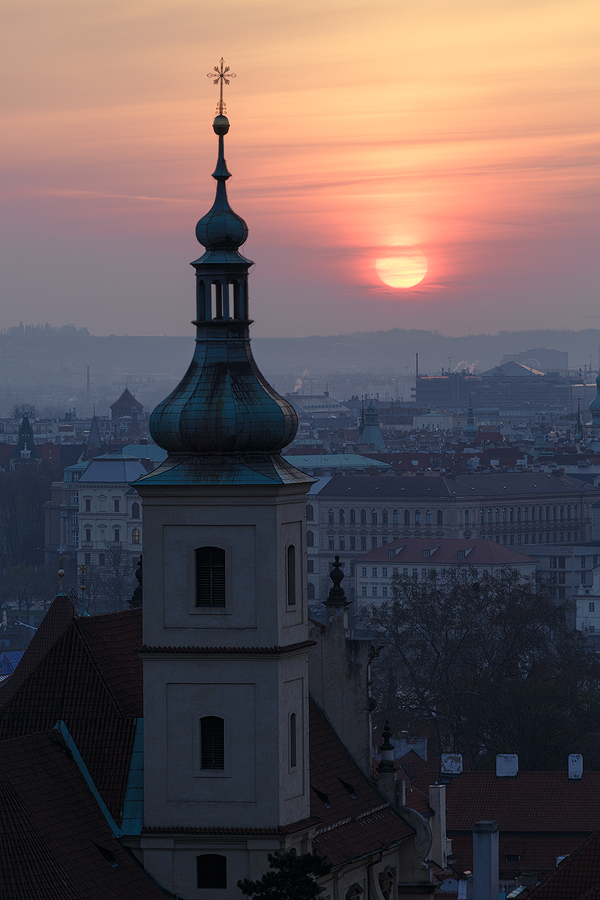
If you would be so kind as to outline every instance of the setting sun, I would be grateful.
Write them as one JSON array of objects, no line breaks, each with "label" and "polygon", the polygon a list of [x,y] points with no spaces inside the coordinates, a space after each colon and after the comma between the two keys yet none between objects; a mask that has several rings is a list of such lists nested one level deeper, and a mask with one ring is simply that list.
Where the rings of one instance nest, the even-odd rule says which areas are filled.
[{"label": "setting sun", "polygon": [[420,283],[427,273],[428,266],[426,256],[417,248],[407,248],[402,250],[395,251],[393,256],[378,258],[375,265],[377,273],[382,282],[391,287],[400,288],[410,288]]}]

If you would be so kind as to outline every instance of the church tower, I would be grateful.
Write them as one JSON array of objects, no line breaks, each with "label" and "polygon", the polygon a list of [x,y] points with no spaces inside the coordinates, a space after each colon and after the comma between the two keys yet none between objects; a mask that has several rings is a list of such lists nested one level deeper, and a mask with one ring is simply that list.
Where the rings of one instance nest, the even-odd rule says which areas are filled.
[{"label": "church tower", "polygon": [[289,464],[279,453],[296,434],[297,420],[293,407],[267,384],[252,357],[249,338],[248,271],[252,263],[238,251],[249,233],[245,221],[232,211],[227,198],[224,139],[230,128],[222,103],[222,85],[228,73],[222,62],[215,81],[221,81],[221,102],[212,127],[218,137],[215,203],[197,224],[196,236],[206,250],[196,262],[196,350],[182,382],[152,413],[149,430],[157,444],[169,452],[165,463],[135,484],[144,504],[144,642],[145,772],[144,826],[140,848],[145,866],[164,886],[186,898],[240,897],[237,879],[259,877],[268,867],[267,852],[291,846],[306,850],[309,820],[308,749],[308,619],[305,564],[305,494],[313,480]]}]

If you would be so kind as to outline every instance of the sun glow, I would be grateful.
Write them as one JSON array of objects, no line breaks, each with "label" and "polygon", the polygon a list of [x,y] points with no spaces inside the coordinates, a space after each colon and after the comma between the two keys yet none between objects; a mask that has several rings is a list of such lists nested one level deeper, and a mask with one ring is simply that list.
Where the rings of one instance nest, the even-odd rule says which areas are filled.
[{"label": "sun glow", "polygon": [[428,268],[426,256],[417,248],[407,248],[395,250],[393,256],[377,258],[375,265],[378,276],[384,284],[396,288],[410,288],[420,283],[427,273]]}]

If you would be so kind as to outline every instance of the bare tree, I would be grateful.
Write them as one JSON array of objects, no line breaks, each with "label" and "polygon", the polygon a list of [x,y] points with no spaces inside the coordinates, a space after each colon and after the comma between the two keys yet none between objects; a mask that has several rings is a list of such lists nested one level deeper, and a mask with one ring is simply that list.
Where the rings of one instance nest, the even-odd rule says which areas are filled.
[{"label": "bare tree", "polygon": [[467,753],[473,766],[486,765],[497,752],[518,752],[522,768],[565,767],[567,752],[581,752],[583,744],[595,747],[596,732],[600,731],[600,671],[595,655],[587,646],[583,635],[566,627],[564,610],[553,603],[549,586],[538,579],[522,577],[511,568],[495,575],[464,568],[422,581],[397,575],[393,582],[393,599],[367,609],[364,617],[369,626],[385,632],[388,641],[374,667],[373,682],[383,713],[398,725],[419,721],[433,737],[437,753],[449,750]]}]

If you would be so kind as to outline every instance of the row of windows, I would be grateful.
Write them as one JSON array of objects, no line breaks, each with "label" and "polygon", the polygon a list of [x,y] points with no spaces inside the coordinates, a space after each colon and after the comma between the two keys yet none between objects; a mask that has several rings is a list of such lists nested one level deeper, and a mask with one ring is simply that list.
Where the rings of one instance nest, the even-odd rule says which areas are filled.
[{"label": "row of windows", "polygon": [[[131,508],[130,517],[133,519],[140,519],[140,503],[134,502]],[[113,500],[113,512],[118,513],[121,511],[121,499],[116,497]],[[86,513],[92,510],[92,498],[84,498],[85,508]],[[103,508],[105,498],[98,498],[98,505],[99,511],[103,512]]]},{"label": "row of windows", "polygon": [[524,535],[524,540],[521,533],[516,534],[512,533],[510,535],[504,534],[489,535],[487,539],[492,540],[498,543],[514,545],[544,543],[558,542],[563,543],[565,542],[570,543],[573,539],[576,543],[579,539],[579,530],[573,532],[555,531],[554,532],[526,533]]},{"label": "row of windows", "polygon": [[[498,522],[560,521],[579,519],[579,504],[558,505],[482,508],[478,509],[480,524]],[[397,509],[392,510],[391,517],[388,509],[379,510],[373,508],[370,513],[365,509],[350,509],[347,516],[345,508],[339,508],[337,514],[337,524],[384,524],[400,524],[400,518],[405,525],[411,525],[411,510],[405,509],[402,513]],[[423,512],[419,509],[415,509],[413,515],[414,524],[435,524],[441,527],[444,523],[443,511],[427,509]],[[464,524],[475,524],[477,512],[466,508],[463,512]],[[335,524],[336,519],[335,509],[329,508],[327,516],[327,524]],[[307,521],[314,522],[314,506],[307,505]]]},{"label": "row of windows", "polygon": [[[139,528],[133,528],[131,534],[131,543],[138,546],[141,542],[141,532]],[[121,529],[118,525],[113,528],[113,541],[116,543],[120,543],[121,539]],[[84,531],[85,535],[84,540],[89,543],[92,542],[92,527],[86,527]]]},{"label": "row of windows", "polygon": [[[566,505],[540,506],[509,507],[479,508],[479,515],[480,524],[485,524],[486,520],[488,524],[503,522],[504,523],[524,522],[561,521],[579,518],[579,507],[577,503],[572,507],[570,503]],[[473,513],[473,524],[475,524],[475,511],[464,509],[464,525],[470,524],[471,512]]]},{"label": "row of windows", "polygon": [[[378,524],[380,514],[381,524],[400,524],[400,511],[395,508],[391,514],[391,521],[388,509],[379,510],[372,509],[369,517],[366,509],[350,509],[346,520],[346,510],[340,507],[337,518],[339,524],[367,524],[368,520],[372,524]],[[423,521],[427,524],[433,524],[434,512],[428,508],[425,512]],[[411,524],[411,511],[407,509],[402,512],[403,523],[407,525]],[[327,520],[329,524],[335,524],[336,518],[334,508],[329,508]],[[438,509],[435,513],[436,525],[443,526],[443,511]],[[414,514],[414,524],[420,524],[422,520],[422,514],[420,509],[415,509]],[[307,508],[307,521],[314,521],[314,509],[310,504]]]}]

